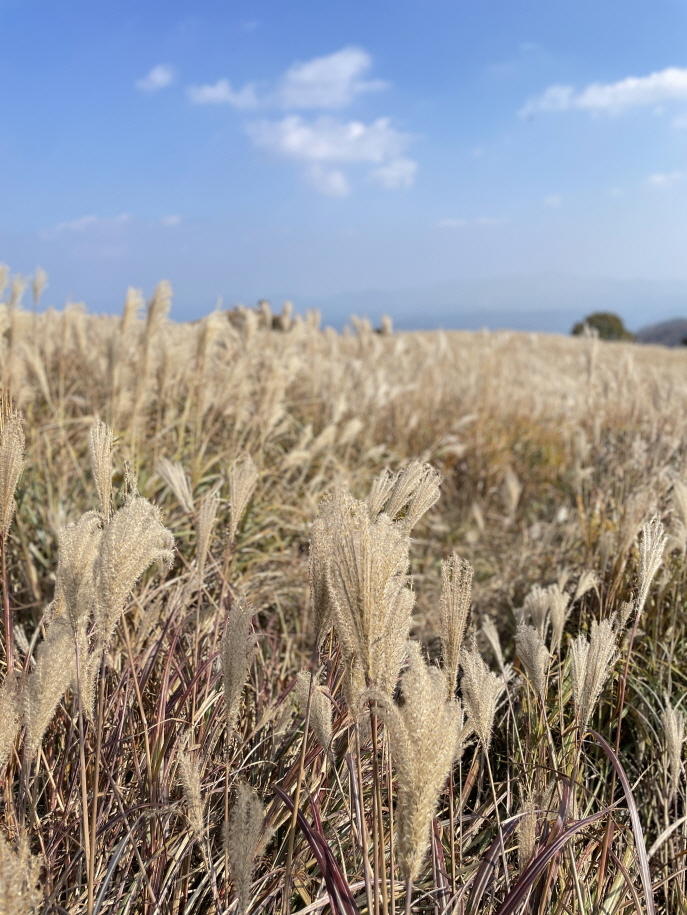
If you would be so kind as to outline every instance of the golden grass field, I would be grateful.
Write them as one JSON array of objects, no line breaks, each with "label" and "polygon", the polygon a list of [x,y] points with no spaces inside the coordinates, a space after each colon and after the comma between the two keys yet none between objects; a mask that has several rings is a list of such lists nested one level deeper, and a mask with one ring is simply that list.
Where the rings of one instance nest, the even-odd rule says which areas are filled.
[{"label": "golden grass field", "polygon": [[341,334],[320,327],[319,315],[272,314],[268,305],[216,312],[191,325],[170,322],[171,289],[162,282],[148,304],[130,289],[121,317],[94,316],[79,305],[41,312],[21,304],[22,282],[16,277],[0,305],[2,388],[0,463],[3,617],[0,704],[0,913],[346,913],[460,915],[686,913],[687,817],[683,756],[687,683],[687,350],[508,332],[376,332],[363,319]]}]

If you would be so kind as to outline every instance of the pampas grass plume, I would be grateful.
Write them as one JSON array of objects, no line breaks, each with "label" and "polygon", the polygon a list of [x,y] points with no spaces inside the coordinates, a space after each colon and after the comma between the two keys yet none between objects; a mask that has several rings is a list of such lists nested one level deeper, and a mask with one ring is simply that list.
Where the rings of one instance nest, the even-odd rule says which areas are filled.
[{"label": "pampas grass plume", "polygon": [[223,678],[225,707],[228,734],[231,735],[234,730],[239,713],[243,691],[248,675],[250,665],[255,648],[255,640],[251,633],[251,623],[254,612],[249,603],[243,598],[239,598],[228,615],[225,632],[220,643],[220,660]]},{"label": "pampas grass plume", "polygon": [[89,438],[91,465],[101,509],[105,522],[109,521],[111,514],[112,449],[113,441],[113,433],[104,423],[95,423],[91,428]]},{"label": "pampas grass plume", "polygon": [[230,524],[229,539],[233,543],[241,519],[251,499],[258,480],[258,472],[251,455],[245,455],[234,462],[229,475],[230,501]]},{"label": "pampas grass plume", "polygon": [[0,536],[4,542],[7,537],[16,506],[14,493],[24,466],[24,454],[25,440],[21,416],[16,412],[12,412],[8,415],[3,411],[2,431],[0,435]]},{"label": "pampas grass plume", "polygon": [[235,803],[224,829],[224,844],[228,859],[230,874],[235,886],[238,898],[238,915],[246,915],[250,902],[251,882],[256,852],[263,831],[264,809],[260,800],[252,789],[244,783],[238,783]]},{"label": "pampas grass plume", "polygon": [[442,562],[442,591],[440,601],[440,632],[443,650],[444,670],[449,698],[453,698],[455,691],[457,674],[460,661],[460,653],[470,609],[473,570],[470,564],[454,552],[449,559]]}]

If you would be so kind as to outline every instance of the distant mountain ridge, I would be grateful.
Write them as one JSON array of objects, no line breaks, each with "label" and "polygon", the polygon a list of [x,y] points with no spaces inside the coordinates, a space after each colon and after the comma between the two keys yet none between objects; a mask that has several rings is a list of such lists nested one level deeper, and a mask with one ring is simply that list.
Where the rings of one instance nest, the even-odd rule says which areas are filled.
[{"label": "distant mountain ridge", "polygon": [[670,347],[675,347],[684,346],[687,339],[687,318],[676,318],[644,327],[637,331],[636,335],[637,341],[646,344],[658,344]]}]

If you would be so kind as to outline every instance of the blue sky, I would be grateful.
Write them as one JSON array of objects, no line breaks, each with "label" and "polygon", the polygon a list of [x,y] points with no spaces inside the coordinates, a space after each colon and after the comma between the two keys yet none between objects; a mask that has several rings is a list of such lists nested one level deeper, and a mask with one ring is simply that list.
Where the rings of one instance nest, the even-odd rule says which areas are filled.
[{"label": "blue sky", "polygon": [[0,260],[27,274],[40,264],[50,275],[47,304],[83,299],[92,311],[118,310],[128,284],[151,291],[158,278],[169,278],[176,292],[175,315],[192,318],[210,310],[221,295],[226,303],[285,297],[310,304],[367,290],[412,290],[474,279],[541,276],[543,303],[550,274],[676,283],[687,278],[687,2],[577,0],[575,4],[513,0],[473,3],[438,0],[256,0],[252,2],[115,0],[0,0],[0,176]]}]

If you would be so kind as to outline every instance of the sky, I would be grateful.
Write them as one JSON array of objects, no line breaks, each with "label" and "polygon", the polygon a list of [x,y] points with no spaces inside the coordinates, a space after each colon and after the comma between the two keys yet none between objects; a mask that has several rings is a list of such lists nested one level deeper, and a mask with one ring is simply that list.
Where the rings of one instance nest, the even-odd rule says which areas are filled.
[{"label": "sky", "polygon": [[[220,298],[225,307],[265,297],[332,311],[357,304],[372,310],[378,293],[393,314],[394,293],[405,303],[407,321],[421,325],[434,288],[448,289],[439,311],[464,308],[477,280],[485,293],[471,310],[523,310],[522,300],[508,300],[508,279],[531,284],[533,309],[542,309],[568,276],[571,290],[641,280],[647,315],[632,312],[636,321],[657,316],[662,289],[683,290],[687,309],[687,0],[578,0],[573,4],[516,0],[325,0],[0,0],[0,261],[27,275],[40,265],[50,276],[43,303],[57,307],[83,299],[91,312],[118,311],[130,284],[150,295],[159,279],[169,279],[175,291],[174,317],[187,320],[209,312]],[[597,302],[592,293],[578,305],[583,311]]]}]

